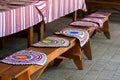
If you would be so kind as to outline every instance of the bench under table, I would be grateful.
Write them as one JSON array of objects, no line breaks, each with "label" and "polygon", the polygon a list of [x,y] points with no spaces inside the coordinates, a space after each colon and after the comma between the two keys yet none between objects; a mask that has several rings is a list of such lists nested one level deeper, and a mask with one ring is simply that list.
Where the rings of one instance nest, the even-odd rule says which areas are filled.
[{"label": "bench under table", "polygon": [[[11,80],[15,78],[17,78],[17,80],[37,80],[44,71],[50,62],[55,60],[54,66],[55,65],[59,65],[61,61],[57,60],[58,59],[73,59],[74,62],[76,66],[79,70],[82,70],[83,69],[82,58],[82,50],[76,40],[76,38],[63,37],[62,35],[62,39],[63,38],[70,40],[70,44],[71,42],[70,46],[66,47],[52,48],[42,48],[30,47],[26,49],[28,50],[32,50],[44,53],[47,55],[47,61],[43,66],[37,65],[13,65],[2,63],[0,63],[0,80]],[[84,47],[83,48],[83,49],[85,53],[85,54],[90,61],[92,58],[90,45],[90,41],[88,41]],[[68,54],[66,53],[71,52]]]}]

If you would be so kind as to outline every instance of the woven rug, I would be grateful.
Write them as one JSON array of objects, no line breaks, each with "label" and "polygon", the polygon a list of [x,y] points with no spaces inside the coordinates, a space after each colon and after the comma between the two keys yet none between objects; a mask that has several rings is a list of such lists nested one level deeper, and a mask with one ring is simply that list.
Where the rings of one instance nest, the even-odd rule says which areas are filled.
[{"label": "woven rug", "polygon": [[82,28],[89,28],[94,26],[96,28],[100,27],[98,25],[98,24],[92,22],[84,21],[76,21],[72,22],[68,25],[73,26],[74,26]]},{"label": "woven rug", "polygon": [[106,16],[102,14],[98,13],[93,13],[89,15],[86,17],[98,18],[105,18]]},{"label": "woven rug", "polygon": [[38,47],[66,47],[70,45],[70,41],[66,39],[53,36],[49,36],[51,37],[48,37],[44,39],[43,40],[36,43],[31,46]]},{"label": "woven rug", "polygon": [[[86,17],[82,19],[81,20],[81,21],[94,23],[98,25],[98,27],[102,27],[101,28],[103,27],[103,23],[104,23],[102,19],[101,18],[97,18],[87,17],[89,18]],[[93,27],[94,27],[94,26],[93,25]]]},{"label": "woven rug", "polygon": [[101,27],[102,28],[103,27],[103,23],[104,23],[102,19],[106,17],[105,15],[97,13],[93,13],[89,15],[79,21],[75,21],[69,24],[72,26],[85,27],[95,27],[96,28]]},{"label": "woven rug", "polygon": [[16,52],[11,55],[7,57],[2,60],[1,61],[5,63],[9,64],[22,65],[31,64],[44,65],[47,60],[47,58],[46,54],[39,52],[38,52],[31,50],[21,50],[17,52]]},{"label": "woven rug", "polygon": [[85,30],[84,30],[77,28],[73,28],[69,27],[71,28],[65,28],[57,32],[55,32],[55,34],[60,35],[69,36],[70,37],[74,37],[78,39],[81,47],[83,47],[88,40],[89,38],[89,33]]}]

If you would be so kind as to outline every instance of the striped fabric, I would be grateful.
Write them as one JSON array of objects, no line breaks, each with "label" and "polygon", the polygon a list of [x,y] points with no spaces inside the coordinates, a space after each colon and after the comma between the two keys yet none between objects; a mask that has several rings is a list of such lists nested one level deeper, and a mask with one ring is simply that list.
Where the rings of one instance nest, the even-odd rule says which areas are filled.
[{"label": "striped fabric", "polygon": [[47,12],[48,10],[47,14],[48,12],[47,17],[47,22],[50,22],[56,19],[58,19],[58,18],[66,15],[79,9],[82,9],[83,11],[87,11],[85,3],[85,0],[47,0]]},{"label": "striped fabric", "polygon": [[[35,2],[33,2],[33,4],[31,4],[24,6],[19,6],[18,8],[5,10],[1,9],[1,5],[0,7],[0,37],[8,36],[9,35],[20,31],[28,28],[31,26],[32,26],[42,21],[43,20],[45,20],[45,23],[51,22],[58,18],[66,15],[76,10],[81,9],[85,11],[86,11],[86,9],[85,0],[35,0],[36,1]],[[34,3],[37,1],[39,2],[36,3]],[[29,1],[27,2],[30,2],[31,0]],[[8,8],[10,5],[8,6],[7,4]],[[32,0],[32,1],[34,1],[34,0]],[[1,1],[0,3],[1,4]]]},{"label": "striped fabric", "polygon": [[46,1],[40,1],[38,2],[35,4],[34,4],[37,9],[41,15],[44,21],[47,23],[47,11],[46,7],[47,9],[46,4],[47,6]]},{"label": "striped fabric", "polygon": [[[29,4],[31,5],[23,6],[19,6],[18,8],[6,10],[0,10],[0,37],[6,36],[20,31],[25,29],[29,28],[29,27],[34,25],[41,21],[42,21],[42,17],[38,10],[36,8],[33,4]],[[41,5],[43,5],[46,3],[45,2],[44,0],[44,4],[43,4],[43,1],[39,1],[42,3]],[[39,4],[40,6],[40,2]],[[41,6],[43,7],[45,6]]]}]

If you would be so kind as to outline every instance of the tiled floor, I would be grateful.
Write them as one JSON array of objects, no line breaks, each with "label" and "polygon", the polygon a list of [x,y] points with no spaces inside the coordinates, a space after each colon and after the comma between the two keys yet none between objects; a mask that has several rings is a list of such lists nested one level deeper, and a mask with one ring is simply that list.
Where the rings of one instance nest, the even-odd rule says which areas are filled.
[{"label": "tiled floor", "polygon": [[[110,18],[110,23],[111,39],[109,40],[104,37],[103,33],[98,33],[91,39],[91,43],[92,51],[93,60],[87,60],[85,56],[83,54],[83,58],[84,70],[78,70],[71,59],[71,61],[66,61],[64,60],[58,67],[54,67],[53,68],[52,63],[48,66],[46,70],[39,79],[40,80],[120,80],[120,12],[118,13],[113,13],[111,17]],[[6,48],[4,50],[0,50],[0,56],[1,58],[6,55],[10,54],[13,52],[26,48],[26,39],[24,38],[17,38],[13,37],[11,38],[7,38],[6,44]],[[61,18],[51,23],[47,24],[46,29],[45,36],[53,35],[52,34],[52,33],[64,27],[66,27],[67,24],[72,21],[71,18],[65,17],[63,18]],[[36,36],[35,37],[36,39]],[[35,41],[36,43],[36,40]]]}]

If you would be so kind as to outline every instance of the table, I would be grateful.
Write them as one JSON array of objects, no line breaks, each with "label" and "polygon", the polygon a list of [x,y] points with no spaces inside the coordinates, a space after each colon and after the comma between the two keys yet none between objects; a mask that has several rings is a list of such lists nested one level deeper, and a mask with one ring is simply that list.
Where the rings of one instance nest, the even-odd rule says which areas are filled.
[{"label": "table", "polygon": [[[40,13],[39,15],[39,12],[33,4],[31,3],[29,4],[27,3],[26,2],[24,6],[19,5],[15,6],[17,5],[9,5],[9,2],[8,4],[2,7],[0,7],[0,37],[8,36],[9,35],[20,31],[25,29],[29,28],[29,27],[34,25],[41,21],[42,21],[42,17]],[[6,7],[7,9],[7,10],[5,9]],[[41,0],[40,2],[42,2]]]},{"label": "table", "polygon": [[82,11],[87,11],[86,7],[85,0],[47,0],[47,14],[46,19],[47,17],[47,22],[51,22],[54,21],[54,20],[66,15],[75,11],[79,9],[84,10]]},{"label": "table", "polygon": [[[32,44],[33,40],[33,35],[32,31],[33,31],[31,26],[32,26],[42,21],[43,21],[41,26],[40,27],[40,35],[39,39],[42,39],[44,35],[44,20],[45,22],[46,23],[51,22],[61,17],[66,15],[79,9],[86,11],[87,11],[85,3],[85,0],[42,0],[44,1],[32,2],[25,2],[25,5],[21,5],[17,6],[9,5],[8,3],[4,6],[8,8],[9,9],[0,9],[0,38],[3,37],[13,34],[18,32],[29,28],[30,29],[29,32],[29,36],[30,34],[28,41],[29,39],[28,44],[29,47]],[[1,2],[0,4],[1,6]],[[3,38],[2,40],[4,40]],[[3,2],[2,3],[3,5]]]},{"label": "table", "polygon": [[[46,5],[45,1],[40,1],[36,3],[36,2],[30,2],[28,1],[23,4],[20,4],[16,5],[17,3],[14,5],[10,2],[14,2],[16,0],[10,0],[9,2],[5,1],[0,1],[0,39],[1,37],[3,42],[4,41],[3,37],[13,34],[26,29],[30,29],[29,32],[29,36],[30,34],[28,41],[29,39],[28,44],[29,45],[31,45],[33,41],[32,39],[33,39],[32,29],[34,28],[30,27],[42,21],[43,20],[43,16],[41,14],[37,9],[36,6],[38,6],[40,6],[41,10],[46,6],[45,3]],[[37,5],[35,6],[34,6],[35,4]]]}]

